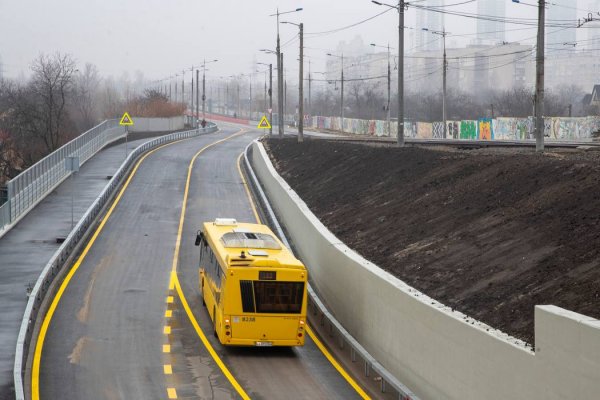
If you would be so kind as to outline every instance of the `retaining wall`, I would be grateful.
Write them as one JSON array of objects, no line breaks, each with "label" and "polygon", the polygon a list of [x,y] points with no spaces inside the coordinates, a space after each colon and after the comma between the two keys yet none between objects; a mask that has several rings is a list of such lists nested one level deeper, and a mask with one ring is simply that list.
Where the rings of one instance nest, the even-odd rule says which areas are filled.
[{"label": "retaining wall", "polygon": [[298,196],[275,171],[262,145],[255,141],[252,153],[253,166],[275,209],[293,241],[300,257],[307,265],[312,284],[330,310],[348,331],[387,369],[423,399],[499,399],[597,399],[600,392],[600,321],[553,306],[537,306],[535,310],[536,352],[522,342],[452,310],[417,291],[363,258],[345,245],[323,226]]}]

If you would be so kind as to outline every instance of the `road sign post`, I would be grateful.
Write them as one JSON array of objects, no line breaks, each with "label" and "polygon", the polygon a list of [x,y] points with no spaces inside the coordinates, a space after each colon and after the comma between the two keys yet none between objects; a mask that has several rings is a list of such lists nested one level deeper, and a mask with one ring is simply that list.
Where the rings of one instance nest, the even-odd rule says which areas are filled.
[{"label": "road sign post", "polygon": [[271,127],[271,125],[266,117],[264,115],[257,126],[258,129],[270,129]]},{"label": "road sign post", "polygon": [[125,160],[127,157],[128,153],[127,149],[128,143],[128,128],[129,126],[133,126],[134,124],[133,120],[128,113],[129,112],[124,112],[124,113],[119,123],[121,126],[125,126],[126,131],[125,132]]}]

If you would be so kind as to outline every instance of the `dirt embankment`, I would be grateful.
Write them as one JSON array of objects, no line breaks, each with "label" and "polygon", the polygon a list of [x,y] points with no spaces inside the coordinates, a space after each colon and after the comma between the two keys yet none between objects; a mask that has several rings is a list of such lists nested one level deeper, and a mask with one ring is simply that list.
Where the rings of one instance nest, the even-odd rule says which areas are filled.
[{"label": "dirt embankment", "polygon": [[600,153],[564,150],[537,154],[529,150],[500,149],[462,150],[447,148],[397,148],[312,140],[299,144],[292,139],[273,139],[265,142],[277,169],[327,227],[350,247],[407,283],[445,304],[529,343],[534,341],[534,305],[552,304],[600,319]]}]

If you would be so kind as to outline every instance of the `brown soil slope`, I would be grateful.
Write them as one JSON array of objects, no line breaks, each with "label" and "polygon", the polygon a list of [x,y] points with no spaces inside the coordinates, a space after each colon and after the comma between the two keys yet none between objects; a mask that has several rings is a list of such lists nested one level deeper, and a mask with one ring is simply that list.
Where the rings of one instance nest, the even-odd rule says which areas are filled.
[{"label": "brown soil slope", "polygon": [[300,145],[292,139],[275,140],[265,142],[277,169],[327,227],[350,247],[407,283],[445,304],[532,344],[534,339],[534,305],[552,304],[600,319],[600,152],[556,151],[540,155],[528,150],[471,150],[379,147],[309,139]]}]

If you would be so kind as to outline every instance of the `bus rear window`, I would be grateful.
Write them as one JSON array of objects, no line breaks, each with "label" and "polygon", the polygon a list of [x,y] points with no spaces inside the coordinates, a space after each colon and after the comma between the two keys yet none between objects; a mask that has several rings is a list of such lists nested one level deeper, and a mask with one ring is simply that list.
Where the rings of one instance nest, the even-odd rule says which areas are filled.
[{"label": "bus rear window", "polygon": [[304,282],[259,281],[254,281],[254,292],[255,296],[256,312],[261,313],[301,313],[304,289]]}]

